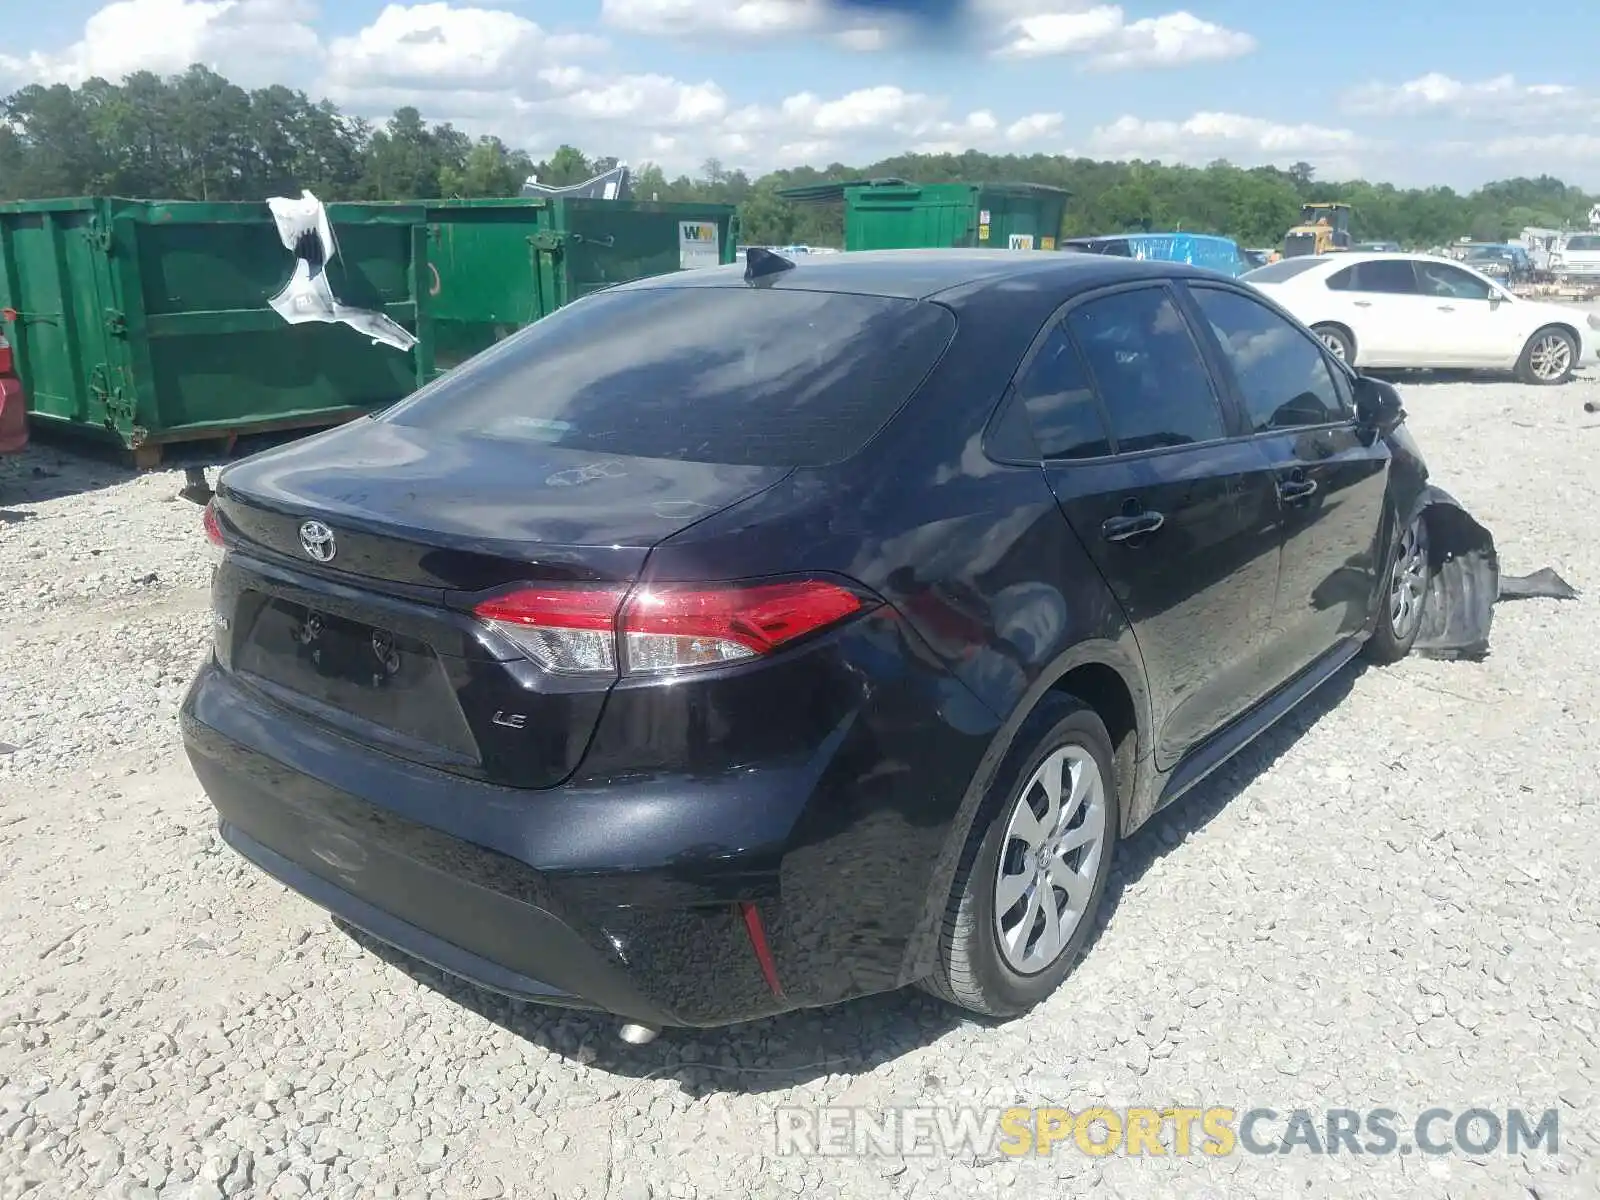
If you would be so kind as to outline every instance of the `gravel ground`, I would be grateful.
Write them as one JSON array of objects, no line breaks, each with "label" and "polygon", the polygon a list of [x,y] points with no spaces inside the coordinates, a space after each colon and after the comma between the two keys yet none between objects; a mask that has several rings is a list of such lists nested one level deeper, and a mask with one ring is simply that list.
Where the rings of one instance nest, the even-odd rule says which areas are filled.
[{"label": "gravel ground", "polygon": [[[1600,986],[1599,742],[1592,729],[1600,670],[1600,542],[1594,537],[1600,419],[1581,410],[1600,390],[1593,375],[1555,392],[1496,382],[1405,384],[1404,396],[1438,479],[1495,532],[1510,572],[1552,565],[1586,594],[1576,601],[1521,600],[1498,609],[1491,658],[1475,665],[1410,660],[1390,670],[1351,670],[1215,781],[1122,849],[1113,883],[1115,914],[1079,970],[1052,999],[1022,1021],[984,1027],[911,992],[626,1050],[607,1021],[511,1006],[368,950],[219,844],[210,809],[180,755],[174,712],[206,639],[205,559],[197,509],[174,498],[179,472],[132,475],[38,446],[0,469],[0,1197],[472,1197],[1011,1196],[1266,1197],[1592,1197],[1600,1193]],[[781,1105],[954,1105],[966,1098],[995,1103],[1393,1108],[1409,1119],[1428,1107],[1558,1110],[1561,1151],[1447,1156],[1006,1157],[792,1157],[773,1153],[774,1110]]]}]

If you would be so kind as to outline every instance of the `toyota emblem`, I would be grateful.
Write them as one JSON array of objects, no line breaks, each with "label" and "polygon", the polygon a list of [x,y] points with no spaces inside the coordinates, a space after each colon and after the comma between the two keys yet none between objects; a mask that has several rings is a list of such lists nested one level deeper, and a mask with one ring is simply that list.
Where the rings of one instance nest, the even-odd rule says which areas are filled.
[{"label": "toyota emblem", "polygon": [[312,560],[323,563],[331,561],[337,553],[337,544],[332,530],[320,521],[311,520],[303,523],[299,530],[300,542],[303,550]]}]

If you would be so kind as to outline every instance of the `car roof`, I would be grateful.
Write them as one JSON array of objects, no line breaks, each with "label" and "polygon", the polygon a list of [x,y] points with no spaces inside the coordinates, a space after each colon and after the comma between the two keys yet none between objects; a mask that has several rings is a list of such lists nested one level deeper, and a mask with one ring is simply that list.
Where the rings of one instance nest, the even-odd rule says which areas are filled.
[{"label": "car roof", "polygon": [[[848,293],[917,300],[959,294],[963,297],[1024,285],[1032,292],[1047,287],[1052,293],[1084,291],[1112,283],[1142,279],[1215,277],[1213,273],[1176,263],[1131,259],[1072,251],[1019,251],[999,249],[903,249],[853,252],[800,259],[792,269],[770,275],[750,286]],[[617,286],[616,290],[744,286],[744,264],[739,263],[651,277]]]},{"label": "car roof", "polygon": [[1400,251],[1343,251],[1321,256],[1325,261],[1319,265],[1322,269],[1329,270],[1338,269],[1353,263],[1397,260],[1443,264],[1457,267],[1462,266],[1458,261],[1447,257]]}]

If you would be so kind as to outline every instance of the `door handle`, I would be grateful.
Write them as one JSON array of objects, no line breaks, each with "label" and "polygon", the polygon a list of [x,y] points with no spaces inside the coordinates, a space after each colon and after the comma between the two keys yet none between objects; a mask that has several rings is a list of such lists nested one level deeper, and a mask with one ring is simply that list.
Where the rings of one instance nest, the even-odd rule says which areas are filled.
[{"label": "door handle", "polygon": [[1439,311],[1448,312],[1456,311],[1453,305],[1440,305],[1438,307]]},{"label": "door handle", "polygon": [[1124,542],[1142,535],[1156,533],[1164,524],[1164,514],[1152,511],[1146,511],[1136,514],[1108,518],[1102,525],[1102,535],[1108,542]]},{"label": "door handle", "polygon": [[1352,302],[1353,306],[1361,308],[1369,308],[1372,306],[1371,302],[1357,300]]},{"label": "door handle", "polygon": [[1306,479],[1283,481],[1279,483],[1277,489],[1280,499],[1286,502],[1295,502],[1309,498],[1319,489],[1316,480]]}]

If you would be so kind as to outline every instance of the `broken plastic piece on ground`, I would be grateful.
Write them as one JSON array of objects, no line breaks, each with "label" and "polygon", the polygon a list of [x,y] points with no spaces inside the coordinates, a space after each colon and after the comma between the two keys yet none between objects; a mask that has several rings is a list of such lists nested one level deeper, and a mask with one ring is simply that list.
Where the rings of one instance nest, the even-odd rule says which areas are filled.
[{"label": "broken plastic piece on ground", "polygon": [[1429,484],[1419,492],[1412,514],[1422,513],[1427,519],[1429,540],[1435,559],[1422,625],[1412,649],[1421,656],[1442,659],[1481,659],[1487,655],[1494,603],[1500,593],[1499,559],[1492,535],[1449,494]]},{"label": "broken plastic piece on ground", "polygon": [[1500,600],[1510,599],[1533,598],[1577,599],[1580,593],[1562,578],[1553,568],[1546,567],[1527,575],[1521,576],[1501,576],[1498,596]]},{"label": "broken plastic piece on ground", "polygon": [[338,254],[337,244],[324,205],[308,190],[298,200],[276,197],[267,201],[283,244],[295,255],[295,266],[287,285],[268,303],[289,325],[309,322],[342,323],[374,340],[406,352],[418,343],[416,337],[383,313],[344,305],[334,295],[327,274],[327,266]]}]

